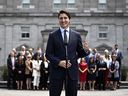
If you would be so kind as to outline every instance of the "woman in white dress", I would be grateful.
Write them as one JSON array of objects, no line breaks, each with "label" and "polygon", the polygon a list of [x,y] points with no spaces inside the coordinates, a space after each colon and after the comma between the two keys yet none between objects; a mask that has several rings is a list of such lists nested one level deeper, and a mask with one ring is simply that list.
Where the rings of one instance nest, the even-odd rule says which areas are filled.
[{"label": "woman in white dress", "polygon": [[33,80],[33,89],[36,90],[34,89],[39,89],[39,85],[40,77],[40,67],[42,60],[40,60],[40,55],[37,55],[36,59],[37,58],[35,61],[34,59],[32,65],[33,63],[33,74],[32,72]]}]

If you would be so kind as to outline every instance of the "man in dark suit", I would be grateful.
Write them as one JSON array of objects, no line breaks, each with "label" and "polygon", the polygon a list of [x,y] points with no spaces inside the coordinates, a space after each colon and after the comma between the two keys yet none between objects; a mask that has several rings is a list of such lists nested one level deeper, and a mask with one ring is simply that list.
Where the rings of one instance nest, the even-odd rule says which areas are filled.
[{"label": "man in dark suit", "polygon": [[[71,19],[70,15],[67,11],[61,10],[58,14],[58,21],[59,19],[60,28],[57,30],[49,34],[49,38],[47,44],[46,53],[46,57],[50,62],[50,84],[49,88],[50,92],[50,96],[60,96],[63,88],[64,81],[66,80],[66,86],[65,90],[66,92],[66,96],[77,96],[77,92],[78,78],[78,66],[77,59],[83,57],[84,57],[87,55],[84,49],[83,50],[82,41],[79,33],[69,28],[70,23],[70,19]],[[88,48],[86,44],[85,43],[84,47],[85,45],[87,50]],[[65,38],[65,34],[66,32],[66,36]]]},{"label": "man in dark suit", "polygon": [[16,89],[16,84],[15,73],[16,75],[15,70],[15,65],[16,59],[15,55],[13,51],[12,50],[8,57],[7,62],[8,74],[7,87],[10,89]]}]

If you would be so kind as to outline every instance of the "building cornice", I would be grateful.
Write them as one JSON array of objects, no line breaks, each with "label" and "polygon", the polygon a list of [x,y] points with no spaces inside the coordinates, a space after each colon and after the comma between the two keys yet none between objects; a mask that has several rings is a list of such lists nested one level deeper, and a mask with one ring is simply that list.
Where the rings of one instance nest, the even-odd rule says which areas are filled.
[{"label": "building cornice", "polygon": [[[82,13],[77,12],[79,13],[71,13],[71,16],[74,17],[128,17],[128,13],[125,13],[121,12],[123,13],[111,12],[101,12],[103,13],[99,12],[88,12],[86,13],[82,12],[84,13],[80,12]],[[0,17],[56,17],[58,13],[36,13],[22,12],[1,12],[0,15]]]}]

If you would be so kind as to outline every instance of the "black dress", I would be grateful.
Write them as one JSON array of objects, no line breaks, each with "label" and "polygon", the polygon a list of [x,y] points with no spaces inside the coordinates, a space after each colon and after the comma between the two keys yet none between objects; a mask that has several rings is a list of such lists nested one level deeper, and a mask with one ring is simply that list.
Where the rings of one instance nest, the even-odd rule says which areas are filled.
[{"label": "black dress", "polygon": [[[115,63],[112,62],[110,67],[111,71],[114,71],[115,69]],[[111,73],[110,81],[114,81],[114,73]]]},{"label": "black dress", "polygon": [[24,63],[20,64],[19,62],[16,62],[16,80],[19,81],[23,81],[24,80],[25,72],[25,64]]},{"label": "black dress", "polygon": [[[45,65],[43,61],[40,66],[41,70],[40,68],[41,75],[40,80],[40,89],[45,88],[43,89],[47,89],[48,88],[48,84],[49,70],[49,63],[46,69]],[[48,62],[47,61],[47,63],[48,63]]]},{"label": "black dress", "polygon": [[90,64],[89,62],[88,67],[88,71],[89,69],[88,76],[88,81],[95,81],[96,79],[96,70],[93,74],[93,70],[95,70],[95,68],[96,64],[94,63],[95,64]]},{"label": "black dress", "polygon": [[104,91],[105,89],[105,81],[106,77],[105,79],[106,74],[106,70],[98,70],[101,68],[106,68],[107,70],[107,66],[106,62],[102,61],[104,62],[100,62],[97,64],[98,74],[98,89],[101,90],[101,85]]}]

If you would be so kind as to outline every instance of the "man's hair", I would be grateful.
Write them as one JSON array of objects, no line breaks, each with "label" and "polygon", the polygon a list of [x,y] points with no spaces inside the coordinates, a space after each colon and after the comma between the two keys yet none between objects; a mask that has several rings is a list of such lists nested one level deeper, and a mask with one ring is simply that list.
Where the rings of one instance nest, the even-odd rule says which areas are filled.
[{"label": "man's hair", "polygon": [[118,46],[118,44],[115,44],[115,46]]},{"label": "man's hair", "polygon": [[71,18],[70,13],[64,10],[60,10],[58,14],[58,19],[61,13],[62,14],[66,14],[70,20]]}]

